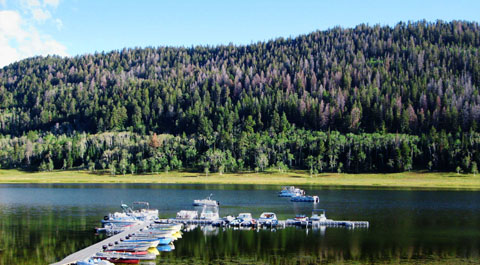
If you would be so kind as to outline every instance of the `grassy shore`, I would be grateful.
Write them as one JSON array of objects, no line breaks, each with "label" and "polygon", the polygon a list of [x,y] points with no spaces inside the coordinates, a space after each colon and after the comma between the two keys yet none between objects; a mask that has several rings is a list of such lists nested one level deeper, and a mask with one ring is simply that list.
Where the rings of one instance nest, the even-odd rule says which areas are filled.
[{"label": "grassy shore", "polygon": [[311,185],[341,187],[397,188],[446,189],[480,190],[480,175],[450,173],[446,172],[410,172],[383,174],[348,174],[324,173],[311,177],[306,171],[292,171],[285,173],[272,172],[252,173],[242,173],[210,174],[206,177],[203,173],[177,171],[166,173],[139,175],[120,175],[112,176],[103,172],[92,173],[85,171],[28,172],[17,170],[0,170],[0,183],[171,183],[194,184],[256,184],[295,185]]}]

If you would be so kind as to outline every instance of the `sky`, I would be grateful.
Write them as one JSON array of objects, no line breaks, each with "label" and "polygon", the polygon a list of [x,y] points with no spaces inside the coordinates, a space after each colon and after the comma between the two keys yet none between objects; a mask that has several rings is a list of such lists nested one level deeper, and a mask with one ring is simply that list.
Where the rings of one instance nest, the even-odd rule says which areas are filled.
[{"label": "sky", "polygon": [[0,0],[0,67],[28,57],[52,54],[68,56],[138,47],[214,45],[233,43],[239,45],[248,44],[280,37],[293,37],[319,30],[326,30],[335,26],[352,27],[363,23],[371,25],[379,24],[393,26],[399,22],[425,20],[433,22],[440,19],[446,21],[457,20],[480,21],[480,0],[474,0],[349,0],[238,0],[234,1],[224,0],[131,0],[127,1],[119,0]]}]

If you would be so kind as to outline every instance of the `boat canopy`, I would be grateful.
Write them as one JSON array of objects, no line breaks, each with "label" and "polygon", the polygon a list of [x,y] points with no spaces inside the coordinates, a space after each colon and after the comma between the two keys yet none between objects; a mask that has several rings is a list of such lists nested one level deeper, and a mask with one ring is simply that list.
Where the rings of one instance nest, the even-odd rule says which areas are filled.
[{"label": "boat canopy", "polygon": [[[149,209],[149,204],[148,202],[138,201],[137,202],[133,202],[133,205],[138,205],[139,207],[137,208],[144,209]],[[142,206],[144,207],[141,207]]]}]

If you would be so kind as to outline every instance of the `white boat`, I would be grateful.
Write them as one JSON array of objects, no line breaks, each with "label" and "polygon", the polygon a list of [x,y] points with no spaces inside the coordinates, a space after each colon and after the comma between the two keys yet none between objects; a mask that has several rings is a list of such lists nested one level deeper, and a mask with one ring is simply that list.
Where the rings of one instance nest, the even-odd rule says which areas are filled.
[{"label": "white boat", "polygon": [[212,200],[211,197],[214,194],[209,194],[211,195],[204,199],[194,200],[194,201],[193,205],[196,206],[219,206],[219,202],[215,200]]},{"label": "white boat", "polygon": [[309,219],[309,222],[316,221],[322,222],[331,221],[331,220],[326,218],[325,210],[323,209],[315,209],[312,211],[312,215]]},{"label": "white boat", "polygon": [[301,196],[305,194],[306,193],[302,190],[293,186],[284,186],[280,192],[278,194],[279,197],[288,197]]},{"label": "white boat", "polygon": [[222,226],[230,224],[234,219],[235,221],[235,217],[230,215],[229,215],[227,216],[226,216],[213,222],[212,225],[213,226]]},{"label": "white boat", "polygon": [[133,225],[143,222],[142,221],[136,218],[136,217],[124,212],[116,212],[114,213],[110,213],[107,217],[106,215],[102,221],[101,221],[104,227],[106,227],[112,225],[116,227],[119,227]]},{"label": "white boat", "polygon": [[265,212],[261,214],[259,219],[257,221],[259,225],[266,226],[275,226],[278,224],[278,220],[276,214],[272,212]]},{"label": "white boat", "polygon": [[230,222],[230,225],[235,226],[251,226],[256,224],[256,220],[252,218],[252,217],[251,213],[240,213],[236,218],[236,219]]},{"label": "white boat", "polygon": [[127,205],[122,203],[121,207],[123,211],[119,212],[111,213],[102,220],[103,227],[110,225],[114,225],[118,227],[132,225],[146,221],[158,220],[158,210],[149,209],[149,202],[134,202],[133,204],[137,206],[135,210],[131,208]]},{"label": "white boat", "polygon": [[217,220],[221,217],[219,217],[218,208],[217,206],[210,206],[204,205],[202,211],[200,215],[200,219],[209,220]]}]

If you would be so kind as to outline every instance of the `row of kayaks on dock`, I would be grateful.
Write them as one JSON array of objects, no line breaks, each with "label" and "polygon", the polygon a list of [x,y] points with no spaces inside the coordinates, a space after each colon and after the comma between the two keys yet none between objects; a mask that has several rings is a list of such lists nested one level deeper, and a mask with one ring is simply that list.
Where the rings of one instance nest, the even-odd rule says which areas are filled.
[{"label": "row of kayaks on dock", "polygon": [[182,237],[181,229],[183,228],[183,224],[168,224],[155,222],[147,227],[125,237],[113,243],[103,246],[103,251],[97,253],[90,259],[77,264],[87,265],[94,264],[109,264],[107,263],[99,263],[99,261],[107,261],[113,263],[136,264],[143,260],[155,260],[160,251],[170,251],[174,249],[173,242]]},{"label": "row of kayaks on dock", "polygon": [[160,251],[170,251],[174,249],[173,242],[182,237],[183,224],[170,224],[160,223],[158,217],[158,210],[153,210],[149,209],[149,204],[145,202],[135,202],[133,208],[128,207],[125,203],[121,205],[122,211],[109,214],[101,221],[102,227],[96,229],[97,232],[105,232],[111,234],[119,233],[127,230],[139,224],[143,224],[147,221],[151,223],[146,227],[139,230],[122,238],[118,241],[103,246],[103,250],[97,253],[88,260],[76,264],[83,264],[81,265],[100,264],[116,263],[135,264],[143,260],[155,260]]}]

